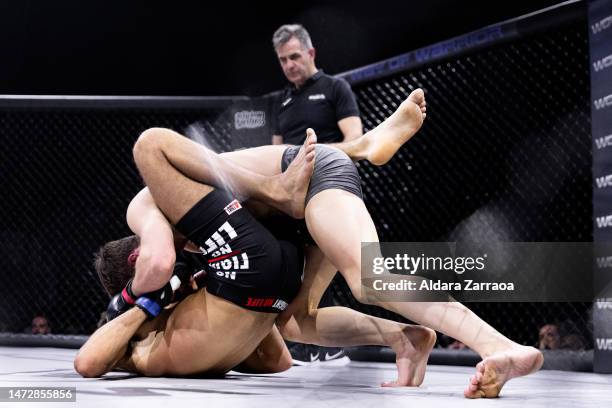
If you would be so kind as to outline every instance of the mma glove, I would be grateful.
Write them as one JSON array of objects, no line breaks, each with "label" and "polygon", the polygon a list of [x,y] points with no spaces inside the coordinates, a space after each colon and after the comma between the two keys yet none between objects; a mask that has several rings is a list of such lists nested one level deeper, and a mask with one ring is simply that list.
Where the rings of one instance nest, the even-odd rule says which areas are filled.
[{"label": "mma glove", "polygon": [[181,286],[181,282],[184,281],[189,282],[189,275],[185,273],[180,273],[181,277],[177,274],[173,275],[169,282],[165,286],[158,290],[141,295],[136,301],[135,305],[144,311],[148,316],[150,318],[156,317],[161,311],[164,308],[174,301],[174,292]]},{"label": "mma glove", "polygon": [[107,317],[107,321],[111,321],[123,313],[131,308],[136,303],[136,298],[133,293],[131,286],[132,284],[132,280],[130,280],[124,289],[118,294],[112,297],[107,307],[106,313]]},{"label": "mma glove", "polygon": [[166,285],[158,290],[141,295],[136,301],[136,306],[145,312],[148,316],[150,318],[156,317],[164,307],[168,306],[172,302],[173,296],[173,287],[169,281]]},{"label": "mma glove", "polygon": [[106,311],[108,321],[112,320],[131,308],[135,305],[141,309],[151,318],[157,316],[162,309],[172,303],[174,296],[174,292],[180,287],[181,283],[189,284],[191,275],[191,270],[184,264],[177,262],[174,269],[174,275],[166,285],[158,290],[144,294],[139,297],[135,296],[132,289],[132,279],[129,280],[125,288],[118,294],[111,298]]}]

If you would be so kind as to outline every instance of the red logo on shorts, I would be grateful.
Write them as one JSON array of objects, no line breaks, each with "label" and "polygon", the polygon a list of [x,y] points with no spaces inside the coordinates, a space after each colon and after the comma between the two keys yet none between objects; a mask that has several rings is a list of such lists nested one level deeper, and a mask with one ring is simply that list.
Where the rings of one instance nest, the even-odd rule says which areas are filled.
[{"label": "red logo on shorts", "polygon": [[246,306],[251,307],[269,307],[273,306],[276,300],[276,298],[253,298],[249,297],[247,301]]},{"label": "red logo on shorts", "polygon": [[225,212],[229,215],[230,215],[234,212],[242,208],[240,203],[238,200],[234,200],[224,208]]}]

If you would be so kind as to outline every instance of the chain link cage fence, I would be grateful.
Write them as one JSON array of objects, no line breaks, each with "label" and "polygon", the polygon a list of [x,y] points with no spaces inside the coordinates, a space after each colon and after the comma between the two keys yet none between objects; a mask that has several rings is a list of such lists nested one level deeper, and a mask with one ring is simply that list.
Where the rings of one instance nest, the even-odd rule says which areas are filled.
[{"label": "chain link cage fence", "polygon": [[[585,6],[577,5],[584,8],[577,17],[558,25],[550,25],[517,39],[353,86],[358,98],[365,129],[371,129],[387,117],[412,90],[419,87],[425,89],[428,103],[427,119],[420,133],[402,148],[386,166],[376,167],[364,162],[358,163],[368,208],[377,226],[381,241],[545,242],[592,242],[592,201],[590,96],[588,35]],[[591,303],[475,303],[467,306],[502,333],[522,344],[537,345],[539,328],[546,324],[557,324],[561,336],[573,340],[567,347],[578,347],[581,340],[585,348],[592,348]],[[342,279],[337,277],[334,283],[335,292],[342,302],[358,308]],[[402,320],[380,308],[360,307],[363,312]]]},{"label": "chain link cage fence", "polygon": [[[592,191],[588,51],[585,15],[512,39],[354,86],[366,131],[373,128],[392,112],[413,88],[424,87],[428,102],[428,118],[421,132],[384,167],[375,167],[361,161],[358,165],[367,204],[382,241],[450,241],[471,238],[510,241],[592,241]],[[208,100],[204,105],[189,101],[123,104],[119,101],[29,103],[6,99],[0,108],[2,196],[0,207],[0,332],[24,332],[36,314],[45,314],[55,334],[91,334],[108,300],[92,267],[92,253],[105,242],[129,234],[124,217],[128,202],[143,185],[131,157],[131,146],[142,131],[155,125],[186,132],[195,124],[218,152],[235,148],[236,127],[229,106],[235,99]],[[536,345],[540,326],[555,322],[565,334],[578,333],[591,348],[590,303],[487,303],[468,306],[507,336],[523,344]],[[356,303],[341,276],[333,282],[334,297],[340,303],[374,315],[403,320],[390,312]],[[237,105],[249,106],[243,97]]]}]

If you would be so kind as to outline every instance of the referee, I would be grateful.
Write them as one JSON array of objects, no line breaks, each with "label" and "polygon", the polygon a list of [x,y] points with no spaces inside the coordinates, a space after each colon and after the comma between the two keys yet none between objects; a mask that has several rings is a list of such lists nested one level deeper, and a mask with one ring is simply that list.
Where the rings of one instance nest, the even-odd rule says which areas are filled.
[{"label": "referee", "polygon": [[273,35],[273,45],[284,74],[290,83],[280,95],[275,112],[276,119],[271,144],[300,144],[304,142],[307,128],[314,128],[318,143],[334,143],[352,140],[362,136],[363,132],[357,104],[349,84],[344,80],[326,74],[315,66],[315,52],[309,34],[301,25],[282,25]]},{"label": "referee", "polygon": [[[272,42],[284,74],[289,82],[288,86],[281,92],[274,109],[272,144],[283,144],[302,145],[305,139],[307,127],[313,128],[317,135],[317,143],[337,143],[359,138],[363,135],[362,124],[354,94],[346,81],[326,74],[315,66],[315,53],[310,36],[304,27],[298,24],[282,25],[273,35]],[[342,348],[321,347],[288,342],[294,363],[298,365],[315,361],[348,360]],[[323,295],[319,307],[334,306],[332,291],[328,288]]]}]

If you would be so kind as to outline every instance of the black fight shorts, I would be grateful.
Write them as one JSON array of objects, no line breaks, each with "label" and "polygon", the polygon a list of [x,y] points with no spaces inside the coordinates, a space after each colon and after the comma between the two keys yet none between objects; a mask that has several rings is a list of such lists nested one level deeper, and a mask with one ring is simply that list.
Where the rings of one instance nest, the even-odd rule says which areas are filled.
[{"label": "black fight shorts", "polygon": [[278,313],[284,310],[297,294],[301,281],[303,265],[303,254],[296,246],[287,242],[279,241],[244,209],[240,203],[223,190],[214,190],[197,203],[176,225],[176,229],[199,246],[207,274],[206,288],[209,293],[218,296],[244,308],[261,312]]}]

